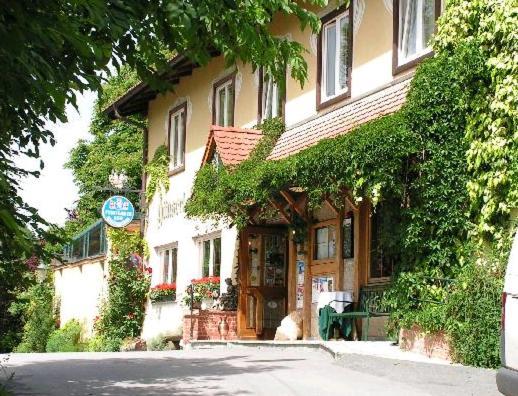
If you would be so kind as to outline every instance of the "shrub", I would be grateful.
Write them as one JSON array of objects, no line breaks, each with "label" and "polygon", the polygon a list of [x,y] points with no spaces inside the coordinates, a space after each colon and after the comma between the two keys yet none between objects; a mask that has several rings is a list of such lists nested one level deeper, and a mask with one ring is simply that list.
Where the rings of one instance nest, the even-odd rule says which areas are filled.
[{"label": "shrub", "polygon": [[492,265],[485,260],[481,262],[470,262],[463,268],[447,301],[446,307],[446,328],[450,341],[454,360],[468,365],[497,368],[500,364],[499,348],[500,342],[501,296],[503,288],[504,271],[501,264]]},{"label": "shrub", "polygon": [[74,352],[81,351],[82,348],[79,342],[81,331],[81,325],[78,321],[73,319],[66,323],[63,327],[52,332],[47,342],[46,349],[47,352]]},{"label": "shrub", "polygon": [[123,340],[114,338],[108,338],[104,336],[100,335],[96,335],[89,340],[86,346],[86,350],[92,352],[119,352]]},{"label": "shrub", "polygon": [[154,337],[147,341],[147,350],[150,351],[162,351],[167,349],[167,342],[164,336],[159,335],[155,337]]},{"label": "shrub", "polygon": [[24,321],[22,341],[15,349],[16,352],[45,352],[46,347],[49,336],[55,329],[55,321],[53,307],[53,282],[49,278],[40,283],[36,283],[25,292],[20,294],[16,302],[12,304],[10,311],[14,314],[21,314]]}]

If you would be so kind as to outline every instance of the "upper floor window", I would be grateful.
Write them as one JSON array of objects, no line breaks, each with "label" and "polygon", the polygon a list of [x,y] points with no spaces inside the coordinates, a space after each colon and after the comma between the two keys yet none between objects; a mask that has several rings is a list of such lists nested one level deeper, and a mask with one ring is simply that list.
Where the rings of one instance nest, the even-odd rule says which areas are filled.
[{"label": "upper floor window", "polygon": [[394,0],[394,40],[397,45],[397,50],[395,49],[394,73],[404,70],[404,66],[409,67],[413,67],[420,58],[431,53],[431,49],[428,44],[435,29],[436,18],[440,15],[441,5],[441,0]]},{"label": "upper floor window", "polygon": [[235,73],[215,83],[214,87],[213,98],[213,124],[220,126],[233,126],[234,124],[235,89]]},{"label": "upper floor window", "polygon": [[282,112],[283,96],[281,92],[283,91],[281,84],[277,83],[272,76],[261,69],[259,73],[260,78],[259,97],[259,120],[263,120],[282,116]]},{"label": "upper floor window", "polygon": [[165,249],[161,251],[161,260],[162,264],[161,269],[161,276],[160,283],[168,284],[176,282],[177,278],[177,259],[178,251],[177,247],[171,247]]},{"label": "upper floor window", "polygon": [[173,171],[183,169],[185,158],[185,148],[186,126],[186,121],[187,105],[185,103],[172,110],[169,114],[169,121],[168,144],[170,160],[170,169]]},{"label": "upper floor window", "polygon": [[322,29],[320,34],[318,50],[319,70],[318,76],[320,89],[317,89],[317,106],[329,102],[333,103],[350,96],[350,83],[352,60],[352,40],[351,11],[352,5],[346,10],[340,9],[330,14],[322,19]]},{"label": "upper floor window", "polygon": [[202,246],[202,277],[216,276],[220,276],[221,262],[221,237],[213,237],[215,238],[206,239],[201,242]]}]

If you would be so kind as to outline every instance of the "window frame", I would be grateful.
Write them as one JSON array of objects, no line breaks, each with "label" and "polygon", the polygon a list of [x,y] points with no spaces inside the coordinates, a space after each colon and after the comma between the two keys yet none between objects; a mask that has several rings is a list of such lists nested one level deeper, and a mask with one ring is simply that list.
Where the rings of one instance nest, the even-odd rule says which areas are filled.
[{"label": "window frame", "polygon": [[[322,27],[319,33],[317,43],[317,76],[316,99],[316,106],[318,111],[351,97],[352,68],[353,50],[353,27],[354,3],[352,0],[348,7],[343,6],[335,10],[321,18],[321,25]],[[342,14],[347,14],[349,23],[348,34],[348,52],[346,68],[347,66],[347,80],[346,82],[347,90],[334,96],[328,98],[323,95],[323,91],[325,87],[325,83],[323,73],[324,69],[323,65],[324,57],[323,39],[324,39],[325,26],[334,20],[338,21]]]},{"label": "window frame", "polygon": [[[392,74],[395,75],[413,68],[419,64],[423,60],[434,55],[432,48],[422,54],[415,57],[402,64],[399,64],[399,30],[400,26],[399,22],[400,8],[400,0],[393,0],[393,26],[392,67]],[[442,0],[434,0],[435,4],[435,22],[436,22],[442,11]],[[434,29],[434,35],[437,31],[437,23],[435,23]]]},{"label": "window frame", "polygon": [[[199,259],[200,277],[206,277],[221,276],[222,252],[222,238],[221,233],[214,233],[202,237],[197,239],[199,255]],[[214,274],[215,266],[215,242],[218,238],[220,241],[220,251],[219,274]],[[210,245],[209,252],[209,260],[208,267],[209,273],[204,275],[204,273],[205,245],[208,241]]]},{"label": "window frame", "polygon": [[[167,148],[169,159],[169,168],[168,175],[170,176],[185,170],[186,150],[186,138],[187,116],[187,101],[171,109],[168,114],[168,125],[167,144]],[[171,156],[171,146],[172,118],[177,114],[184,112],[183,123],[183,132],[182,141],[183,159],[182,163],[178,165],[171,168],[171,166],[174,162]]]},{"label": "window frame", "polygon": [[233,109],[232,114],[232,118],[229,123],[226,127],[233,127],[235,120],[235,113],[236,91],[236,76],[237,72],[235,71],[213,84],[212,110],[212,124],[218,126],[225,127],[222,125],[217,124],[217,116],[219,108],[219,98],[218,94],[219,90],[229,85],[233,87],[234,92],[232,104]]},{"label": "window frame", "polygon": [[[178,278],[178,244],[174,244],[169,246],[161,248],[158,253],[160,258],[159,275],[158,284],[171,284],[176,282]],[[169,253],[167,279],[165,279],[164,262],[164,257],[167,250]],[[176,269],[173,265],[173,253],[172,255],[173,250],[176,250]]]},{"label": "window frame", "polygon": [[[337,226],[337,218],[328,220],[316,223],[311,227],[312,239],[312,244],[311,248],[312,252],[311,257],[311,261],[312,265],[334,263],[341,257],[341,247],[338,246],[339,242],[339,232],[342,232]],[[334,256],[329,256],[325,258],[319,259],[317,257],[317,230],[323,228],[328,228],[333,226],[335,235],[335,247]],[[328,250],[329,248],[329,235],[328,237]]]},{"label": "window frame", "polygon": [[[264,115],[263,97],[264,91],[264,70],[262,66],[258,72],[259,83],[258,94],[258,111],[257,122],[261,123],[265,120]],[[285,74],[284,88],[279,95],[279,115],[275,117],[281,118],[284,122],[285,116],[286,90],[286,76]],[[282,89],[277,83],[273,83],[277,86],[277,90]]]},{"label": "window frame", "polygon": [[391,275],[378,277],[373,277],[371,273],[372,262],[373,256],[372,258],[373,232],[373,222],[375,214],[372,210],[371,206],[370,213],[368,220],[368,260],[367,262],[368,284],[383,284],[390,283],[392,279],[394,272],[394,263],[392,267]]}]

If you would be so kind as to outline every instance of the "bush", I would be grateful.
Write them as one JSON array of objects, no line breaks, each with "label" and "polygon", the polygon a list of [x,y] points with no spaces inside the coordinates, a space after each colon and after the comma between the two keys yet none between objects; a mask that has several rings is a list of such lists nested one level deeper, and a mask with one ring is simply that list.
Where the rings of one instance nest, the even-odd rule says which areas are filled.
[{"label": "bush", "polygon": [[69,320],[63,327],[52,332],[47,342],[46,349],[47,352],[77,352],[82,350],[82,347],[79,343],[80,336],[81,332],[81,327],[80,323],[76,320]]},{"label": "bush", "polygon": [[446,328],[452,349],[454,360],[468,365],[497,368],[500,364],[499,348],[500,344],[501,296],[503,286],[504,272],[501,265],[491,265],[487,262],[479,263],[472,262],[465,266],[459,276],[455,286],[446,304]]},{"label": "bush", "polygon": [[120,348],[122,343],[122,339],[110,338],[99,335],[96,335],[90,339],[85,349],[91,352],[116,352],[120,351]]},{"label": "bush", "polygon": [[159,335],[147,341],[147,350],[150,351],[162,351],[167,349],[167,343],[166,339],[162,336]]},{"label": "bush", "polygon": [[50,335],[55,329],[55,321],[53,307],[53,285],[50,278],[32,286],[25,292],[20,294],[16,302],[12,304],[10,311],[14,314],[21,314],[24,321],[22,341],[15,349],[16,352],[45,352],[48,339]]}]

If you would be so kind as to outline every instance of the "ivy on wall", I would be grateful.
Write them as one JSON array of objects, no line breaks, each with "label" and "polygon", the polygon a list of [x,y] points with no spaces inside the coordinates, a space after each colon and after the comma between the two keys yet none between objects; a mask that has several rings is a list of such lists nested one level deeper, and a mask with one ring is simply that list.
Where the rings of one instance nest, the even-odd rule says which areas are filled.
[{"label": "ivy on wall", "polygon": [[152,200],[156,192],[160,192],[161,193],[169,189],[170,182],[168,173],[169,169],[169,157],[166,145],[160,145],[155,151],[153,159],[145,165],[145,169],[148,179],[146,189],[146,199],[148,203]]},{"label": "ivy on wall", "polygon": [[[316,145],[284,159],[276,161],[265,160],[267,150],[257,157],[252,153],[249,159],[234,168],[228,169],[206,165],[197,173],[192,195],[186,206],[187,216],[213,220],[224,218],[230,219],[240,227],[245,226],[248,218],[248,209],[253,205],[268,207],[270,198],[283,189],[293,186],[301,187],[308,193],[310,206],[318,206],[324,196],[338,194],[345,188],[350,188],[357,201],[367,197],[375,203],[385,194],[403,195],[404,188],[401,182],[406,171],[407,158],[417,150],[415,139],[405,126],[401,115],[397,114],[378,119],[357,128],[353,131],[337,138],[322,140]],[[268,137],[267,129],[271,126],[265,125],[262,132]]]}]

